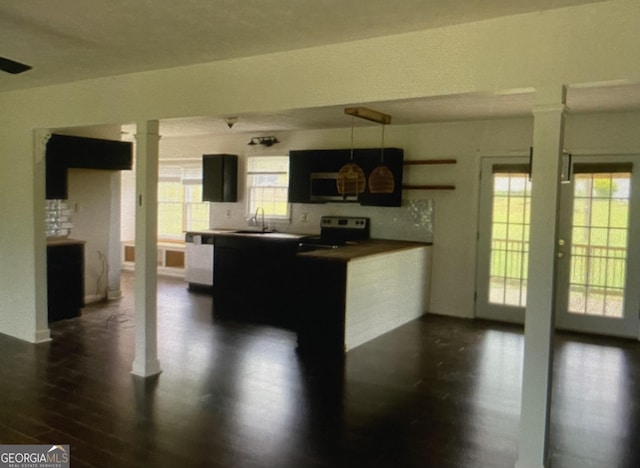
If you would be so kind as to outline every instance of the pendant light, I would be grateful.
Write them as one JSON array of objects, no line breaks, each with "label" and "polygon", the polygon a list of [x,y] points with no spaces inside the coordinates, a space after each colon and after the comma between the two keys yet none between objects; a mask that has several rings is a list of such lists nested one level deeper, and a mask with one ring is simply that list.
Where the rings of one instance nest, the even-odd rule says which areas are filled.
[{"label": "pendant light", "polygon": [[351,146],[350,161],[342,166],[338,172],[336,181],[338,194],[345,200],[349,197],[357,197],[359,194],[364,192],[366,185],[366,180],[364,172],[360,166],[354,162],[354,118],[352,115],[351,138]]},{"label": "pendant light", "polygon": [[370,173],[368,181],[368,185],[370,193],[375,194],[386,194],[393,193],[395,188],[395,181],[394,176],[391,170],[384,162],[384,143],[385,125],[383,122],[382,126],[381,149],[381,157],[380,164]]}]

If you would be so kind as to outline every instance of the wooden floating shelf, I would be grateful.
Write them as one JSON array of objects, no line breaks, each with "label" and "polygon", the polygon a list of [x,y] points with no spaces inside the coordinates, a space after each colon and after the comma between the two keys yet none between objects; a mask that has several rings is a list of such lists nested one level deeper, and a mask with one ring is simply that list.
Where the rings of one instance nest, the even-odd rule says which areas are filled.
[{"label": "wooden floating shelf", "polygon": [[433,165],[454,164],[458,163],[456,159],[427,159],[423,160],[404,160],[403,165]]},{"label": "wooden floating shelf", "polygon": [[404,190],[455,190],[455,186],[453,185],[403,185],[402,188]]}]

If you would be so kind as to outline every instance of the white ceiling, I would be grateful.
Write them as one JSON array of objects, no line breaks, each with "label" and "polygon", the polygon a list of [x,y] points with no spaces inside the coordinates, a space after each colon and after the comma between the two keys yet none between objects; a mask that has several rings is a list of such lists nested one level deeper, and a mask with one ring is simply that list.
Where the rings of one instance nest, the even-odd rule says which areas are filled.
[{"label": "white ceiling", "polygon": [[[31,0],[0,2],[0,56],[29,64],[34,68],[18,76],[0,72],[0,92],[145,70],[158,69],[393,34],[522,13],[594,2],[597,0],[380,0],[181,0],[105,0],[89,2],[85,0]],[[370,107],[391,114],[397,124],[507,116],[529,114],[533,96],[529,91],[496,95],[457,96],[391,103],[366,103]],[[342,115],[342,109],[324,108],[270,115],[244,115],[233,129],[249,132],[344,126],[345,121],[337,122],[336,115]],[[640,109],[640,86],[634,84],[603,88],[573,89],[569,91],[569,108],[576,111]],[[162,134],[198,134],[229,130],[220,118],[197,118],[162,122]]]},{"label": "white ceiling", "polygon": [[[367,107],[392,115],[392,124],[405,125],[422,123],[530,116],[535,97],[532,90],[520,90],[499,94],[487,94],[459,95],[386,102],[377,102],[365,103]],[[372,125],[378,124],[359,119],[355,119],[345,114],[343,107],[330,106],[321,108],[293,110],[275,114],[257,114],[241,115],[231,130],[235,133],[253,133],[338,128]],[[567,95],[567,103],[568,111],[573,114],[593,112],[616,112],[628,110],[640,110],[640,84],[620,84],[615,85],[569,88]],[[160,132],[163,136],[185,136],[229,134],[230,131],[224,120],[225,116],[204,116],[179,119],[169,119],[161,121]],[[125,126],[125,131],[134,134],[136,129],[132,126]],[[352,103],[354,107],[363,103]]]}]

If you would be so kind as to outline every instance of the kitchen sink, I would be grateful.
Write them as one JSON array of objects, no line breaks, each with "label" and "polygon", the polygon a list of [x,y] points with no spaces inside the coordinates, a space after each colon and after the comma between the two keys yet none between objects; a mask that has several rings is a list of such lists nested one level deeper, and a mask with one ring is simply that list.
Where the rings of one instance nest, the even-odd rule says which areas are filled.
[{"label": "kitchen sink", "polygon": [[236,230],[232,232],[238,234],[266,234],[273,233],[276,231],[266,230],[268,231],[256,230]]}]

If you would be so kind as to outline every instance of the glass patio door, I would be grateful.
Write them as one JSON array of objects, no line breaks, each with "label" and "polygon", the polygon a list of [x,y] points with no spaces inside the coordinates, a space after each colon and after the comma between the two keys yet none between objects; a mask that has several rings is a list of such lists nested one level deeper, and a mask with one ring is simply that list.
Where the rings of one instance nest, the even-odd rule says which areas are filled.
[{"label": "glass patio door", "polygon": [[482,163],[480,205],[479,209],[478,260],[476,296],[476,316],[480,318],[518,323],[524,323],[527,286],[528,251],[531,184],[528,173],[528,158],[484,158]]},{"label": "glass patio door", "polygon": [[[561,185],[560,220],[557,252],[556,327],[564,329],[608,335],[639,337],[640,287],[640,186],[638,165],[632,156],[573,157],[571,182]],[[528,158],[484,158],[482,164],[481,189],[479,217],[476,310],[476,317],[524,324],[529,256],[529,226],[531,183],[528,178]]]},{"label": "glass patio door", "polygon": [[638,316],[640,304],[639,217],[639,196],[638,167],[634,167],[633,158],[608,156],[599,158],[593,157],[573,158],[573,176],[570,183],[562,185],[557,261],[558,284],[557,291],[556,324],[558,328],[601,334],[634,337],[638,337]]}]

